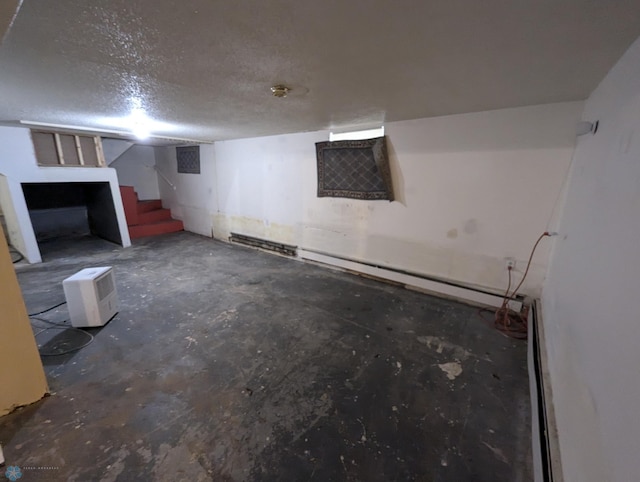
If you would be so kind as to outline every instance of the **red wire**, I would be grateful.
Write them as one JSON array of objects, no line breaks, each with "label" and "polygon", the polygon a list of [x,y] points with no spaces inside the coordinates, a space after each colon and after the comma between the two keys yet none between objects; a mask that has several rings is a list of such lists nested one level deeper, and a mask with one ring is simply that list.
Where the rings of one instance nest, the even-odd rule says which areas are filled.
[{"label": "red wire", "polygon": [[[523,339],[527,339],[527,320],[520,314],[515,312],[511,313],[508,307],[509,302],[514,299],[525,280],[529,271],[536,249],[543,238],[551,235],[545,231],[536,241],[530,254],[526,268],[522,279],[510,296],[509,292],[511,285],[511,268],[508,269],[509,279],[507,289],[503,298],[503,302],[500,309],[496,311],[495,324],[496,328],[510,336]],[[511,328],[512,318],[522,326],[514,329]]]},{"label": "red wire", "polygon": [[506,301],[505,305],[512,300],[516,295],[518,291],[524,282],[529,271],[532,260],[538,245],[544,237],[551,235],[547,232],[543,232],[537,240],[533,247],[527,264],[525,272],[522,279],[511,295]]}]

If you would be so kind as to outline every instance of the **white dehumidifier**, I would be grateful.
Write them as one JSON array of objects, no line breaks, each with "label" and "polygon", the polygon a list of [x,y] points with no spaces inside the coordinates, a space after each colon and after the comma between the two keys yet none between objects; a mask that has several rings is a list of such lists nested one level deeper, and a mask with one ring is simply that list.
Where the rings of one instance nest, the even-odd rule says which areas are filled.
[{"label": "white dehumidifier", "polygon": [[77,327],[95,327],[104,325],[119,311],[119,305],[113,271],[112,267],[96,267],[84,269],[67,278],[63,282],[63,287],[72,326]]}]

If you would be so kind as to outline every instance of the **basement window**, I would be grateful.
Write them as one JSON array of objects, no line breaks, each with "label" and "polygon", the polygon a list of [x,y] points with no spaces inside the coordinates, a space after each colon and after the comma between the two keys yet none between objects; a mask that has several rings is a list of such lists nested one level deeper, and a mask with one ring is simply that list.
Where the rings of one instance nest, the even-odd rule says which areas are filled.
[{"label": "basement window", "polygon": [[329,141],[359,140],[369,139],[384,136],[384,125],[378,128],[356,131],[338,133],[330,132]]},{"label": "basement window", "polygon": [[63,166],[80,167],[105,167],[104,155],[102,151],[102,145],[100,136],[75,135],[73,134],[31,130],[31,135],[38,165],[44,167],[59,167]]},{"label": "basement window", "polygon": [[188,147],[176,147],[177,167],[177,173],[200,174],[200,157],[199,146],[192,146]]},{"label": "basement window", "polygon": [[318,191],[317,197],[337,197],[368,200],[394,200],[394,196],[390,169],[385,136],[371,139],[331,141],[316,143]]}]

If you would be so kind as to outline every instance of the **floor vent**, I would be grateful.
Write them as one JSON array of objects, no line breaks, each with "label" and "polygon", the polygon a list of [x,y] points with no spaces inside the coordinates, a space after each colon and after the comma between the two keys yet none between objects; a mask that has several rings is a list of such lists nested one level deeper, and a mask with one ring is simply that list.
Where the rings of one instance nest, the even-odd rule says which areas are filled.
[{"label": "floor vent", "polygon": [[279,243],[250,236],[234,233],[232,232],[229,239],[232,242],[279,253],[288,256],[297,256],[297,247],[295,246]]}]

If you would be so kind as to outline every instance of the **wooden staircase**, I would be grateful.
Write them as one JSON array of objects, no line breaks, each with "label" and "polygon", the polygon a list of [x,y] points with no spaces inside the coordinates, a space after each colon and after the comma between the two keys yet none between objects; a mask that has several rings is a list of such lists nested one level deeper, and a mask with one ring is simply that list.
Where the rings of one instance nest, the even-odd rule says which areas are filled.
[{"label": "wooden staircase", "polygon": [[133,187],[129,186],[120,186],[121,194],[130,237],[132,239],[180,231],[184,230],[183,221],[172,219],[170,210],[162,208],[161,200],[150,200],[140,201]]}]

